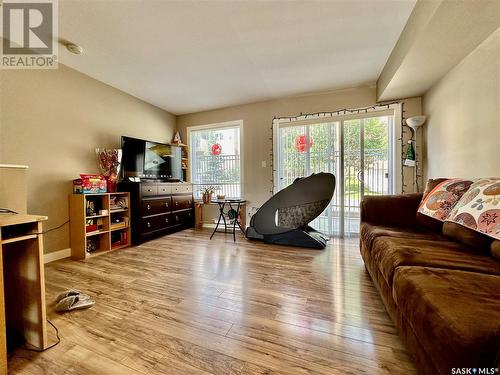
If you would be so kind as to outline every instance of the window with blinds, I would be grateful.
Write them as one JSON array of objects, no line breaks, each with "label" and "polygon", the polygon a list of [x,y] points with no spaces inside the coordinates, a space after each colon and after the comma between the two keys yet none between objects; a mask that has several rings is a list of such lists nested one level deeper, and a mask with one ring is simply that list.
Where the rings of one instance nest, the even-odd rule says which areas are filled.
[{"label": "window with blinds", "polygon": [[211,186],[215,187],[215,194],[221,194],[226,196],[226,198],[235,198],[241,196],[241,126],[241,122],[238,123],[215,125],[200,126],[188,128],[190,152],[191,170],[191,181],[193,185],[195,197],[201,199],[201,191],[205,188]]}]

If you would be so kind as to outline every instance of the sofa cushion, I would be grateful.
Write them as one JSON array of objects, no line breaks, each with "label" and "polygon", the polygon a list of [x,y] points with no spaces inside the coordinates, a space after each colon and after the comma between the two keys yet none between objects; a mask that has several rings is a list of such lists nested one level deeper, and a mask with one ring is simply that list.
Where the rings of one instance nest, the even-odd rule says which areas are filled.
[{"label": "sofa cushion", "polygon": [[434,232],[437,233],[441,233],[443,225],[442,221],[432,217],[423,214],[417,211],[416,216],[416,224],[421,227]]},{"label": "sofa cushion", "polygon": [[384,236],[400,238],[417,239],[425,239],[437,241],[440,240],[445,240],[445,238],[440,234],[435,233],[422,228],[414,227],[406,227],[388,226],[362,222],[360,228],[360,239],[370,251],[374,241],[377,237]]},{"label": "sofa cushion", "polygon": [[[470,186],[470,190],[462,196],[450,214],[446,221],[469,229],[469,232],[473,231],[477,232],[476,238],[480,239],[485,236],[490,236],[490,243],[486,244],[487,248],[493,239],[500,240],[500,178],[484,178],[476,181]],[[455,240],[464,241],[460,236]],[[459,230],[452,233],[462,233]],[[469,239],[471,235],[465,238]]]},{"label": "sofa cushion", "polygon": [[446,221],[444,224],[442,229],[443,235],[447,237],[452,240],[458,241],[472,249],[476,249],[478,253],[482,253],[486,254],[489,253],[491,244],[493,241],[493,239],[485,235],[463,226],[459,224],[454,222]]},{"label": "sofa cushion", "polygon": [[411,194],[388,195],[368,195],[363,197],[360,206],[360,218],[362,222],[369,222],[375,224],[393,226],[414,226],[415,222],[415,217],[418,207],[422,200],[422,193],[409,193]]},{"label": "sofa cushion", "polygon": [[[424,228],[435,232],[440,233],[442,229],[443,223],[442,221],[436,219],[418,212],[417,211],[416,218],[416,224]],[[422,198],[422,202],[426,198],[429,193],[440,184],[449,178],[438,178],[436,179],[430,179],[427,181],[425,189]]]},{"label": "sofa cushion", "polygon": [[464,193],[468,190],[473,181],[465,179],[450,179],[442,182],[435,187],[422,201],[418,209],[418,212],[424,215],[443,221],[447,218]]},{"label": "sofa cushion", "polygon": [[475,271],[488,274],[500,275],[500,263],[491,256],[470,253],[468,248],[460,243],[449,241],[437,241],[424,239],[385,237],[377,237],[374,241],[372,247],[371,254],[374,260],[389,286],[392,286],[394,272],[398,267],[405,266],[424,266],[438,268],[453,269],[469,271]]},{"label": "sofa cushion", "polygon": [[499,260],[500,260],[500,240],[494,240],[491,245],[491,252],[493,256]]},{"label": "sofa cushion", "polygon": [[428,179],[425,189],[423,193],[422,200],[426,198],[426,197],[436,186],[449,179],[450,178],[438,178],[434,179]]},{"label": "sofa cushion", "polygon": [[473,367],[498,367],[497,359],[500,352],[500,277],[463,271],[438,269],[423,267],[399,267],[394,277],[393,297],[401,313],[415,333],[420,343],[441,374],[450,374],[452,368]]}]

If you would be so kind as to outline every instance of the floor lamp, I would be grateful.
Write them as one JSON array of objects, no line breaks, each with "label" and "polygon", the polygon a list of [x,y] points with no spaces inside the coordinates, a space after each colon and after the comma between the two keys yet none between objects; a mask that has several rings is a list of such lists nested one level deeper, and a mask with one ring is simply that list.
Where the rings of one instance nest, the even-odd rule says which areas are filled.
[{"label": "floor lamp", "polygon": [[419,163],[418,165],[417,144],[417,132],[418,128],[424,124],[426,120],[426,116],[421,115],[419,116],[414,116],[406,119],[406,123],[413,131],[413,141],[415,144],[414,150],[415,152],[415,158],[414,181],[414,190],[418,192],[419,188],[418,181],[418,171]]}]

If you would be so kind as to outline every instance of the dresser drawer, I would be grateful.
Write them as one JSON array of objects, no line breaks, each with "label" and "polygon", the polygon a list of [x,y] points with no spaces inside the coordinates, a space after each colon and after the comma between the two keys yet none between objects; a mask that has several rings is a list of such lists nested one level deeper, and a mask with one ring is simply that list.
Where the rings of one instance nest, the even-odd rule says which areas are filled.
[{"label": "dresser drawer", "polygon": [[172,210],[174,211],[192,208],[193,203],[193,199],[192,195],[185,195],[181,196],[172,196]]},{"label": "dresser drawer", "polygon": [[175,224],[172,219],[172,215],[170,214],[165,214],[167,215],[162,215],[155,217],[155,221],[158,228],[159,229],[163,229],[163,228],[172,226]]},{"label": "dresser drawer", "polygon": [[142,219],[142,232],[145,233],[151,232],[163,229],[170,226],[175,225],[175,223],[172,219],[171,214],[163,214],[165,215],[160,215],[152,217]]},{"label": "dresser drawer", "polygon": [[155,217],[150,217],[152,218],[145,218],[141,220],[142,233],[146,233],[151,232],[157,229],[156,226]]},{"label": "dresser drawer", "polygon": [[187,184],[176,184],[172,185],[172,194],[179,194],[192,193],[193,189],[191,184],[185,183]]},{"label": "dresser drawer", "polygon": [[171,184],[165,184],[161,183],[157,185],[158,191],[158,195],[168,195],[172,194],[172,188]]},{"label": "dresser drawer", "polygon": [[158,195],[158,186],[155,184],[142,184],[141,186],[141,190],[142,196],[154,196]]},{"label": "dresser drawer", "polygon": [[143,199],[142,202],[141,216],[147,216],[170,212],[171,208],[171,199],[169,196],[168,198],[150,199]]},{"label": "dresser drawer", "polygon": [[187,224],[192,225],[193,220],[194,216],[193,210],[188,210],[190,211],[176,212],[172,213],[172,220],[175,226],[176,225],[185,225]]}]

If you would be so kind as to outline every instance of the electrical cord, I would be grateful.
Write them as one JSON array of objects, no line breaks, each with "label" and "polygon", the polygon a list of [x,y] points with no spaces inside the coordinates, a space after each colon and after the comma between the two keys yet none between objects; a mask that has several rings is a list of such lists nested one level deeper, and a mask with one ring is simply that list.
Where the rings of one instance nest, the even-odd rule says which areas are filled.
[{"label": "electrical cord", "polygon": [[[51,228],[41,232],[35,232],[31,234],[33,234],[42,235],[58,229],[62,227],[66,224],[70,222],[70,219],[68,219],[57,227]],[[19,214],[19,213],[10,209],[6,208],[0,208],[0,213],[6,213]]]},{"label": "electrical cord", "polygon": [[36,232],[32,234],[35,234],[40,235],[48,233],[55,230],[59,229],[70,222],[70,219],[67,220],[58,226],[56,227],[51,228],[41,232]]},{"label": "electrical cord", "polygon": [[39,352],[44,352],[58,345],[61,341],[59,334],[59,330],[58,329],[51,321],[47,319],[47,322],[54,328],[56,333],[57,341],[53,344],[44,349],[28,348],[25,344],[25,349],[30,351]]}]

